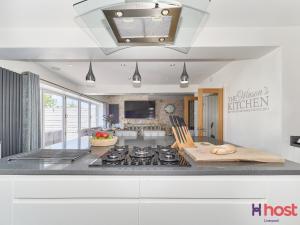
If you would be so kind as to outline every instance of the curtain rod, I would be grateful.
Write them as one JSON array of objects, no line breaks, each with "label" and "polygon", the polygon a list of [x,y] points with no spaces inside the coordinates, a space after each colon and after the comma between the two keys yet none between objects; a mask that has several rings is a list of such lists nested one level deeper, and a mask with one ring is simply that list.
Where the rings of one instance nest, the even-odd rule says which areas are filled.
[{"label": "curtain rod", "polygon": [[[47,83],[55,86],[68,91],[80,96],[81,97],[87,98],[94,101],[98,102],[103,103],[103,102],[104,101],[101,101],[92,97],[89,96],[73,90],[60,85],[50,81],[40,78],[40,80]],[[104,102],[104,103],[108,103],[106,102]]]}]

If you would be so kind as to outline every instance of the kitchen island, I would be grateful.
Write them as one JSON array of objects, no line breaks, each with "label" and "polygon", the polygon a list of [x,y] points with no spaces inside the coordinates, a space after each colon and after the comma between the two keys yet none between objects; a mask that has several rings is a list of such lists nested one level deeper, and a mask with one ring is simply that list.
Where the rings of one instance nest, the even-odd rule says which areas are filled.
[{"label": "kitchen island", "polygon": [[[186,168],[172,167],[104,167],[91,167],[87,166],[110,148],[92,148],[91,152],[73,162],[64,162],[48,163],[40,161],[9,161],[5,158],[0,160],[0,209],[1,213],[0,224],[11,225],[75,225],[79,224],[98,225],[180,225],[184,224],[191,225],[204,224],[208,225],[225,224],[265,224],[264,219],[279,219],[281,224],[300,224],[299,216],[291,217],[271,215],[266,217],[257,215],[252,216],[252,203],[256,206],[266,203],[273,206],[287,206],[293,204],[300,206],[300,165],[289,161],[283,164],[247,163],[243,162],[229,163],[197,163],[186,157],[191,166]],[[139,139],[121,138],[118,145],[126,144],[132,146],[167,145],[172,144],[173,140],[170,136],[162,138]]]}]

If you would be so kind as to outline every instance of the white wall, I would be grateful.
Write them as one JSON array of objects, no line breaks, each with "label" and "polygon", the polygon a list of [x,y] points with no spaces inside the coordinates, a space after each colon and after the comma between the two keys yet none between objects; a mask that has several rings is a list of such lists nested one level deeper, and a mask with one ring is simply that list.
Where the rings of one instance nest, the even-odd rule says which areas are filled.
[{"label": "white wall", "polygon": [[32,62],[22,61],[2,60],[0,60],[0,67],[2,67],[15,72],[20,73],[28,71],[36,74],[40,76],[40,78],[54,83],[70,89],[76,91],[78,90],[78,85],[74,83],[73,83],[69,80],[65,79],[61,76],[43,67],[38,64]]},{"label": "white wall", "polygon": [[[249,60],[233,62],[225,67],[202,83],[201,86],[208,87],[224,87],[224,140],[239,145],[267,150],[277,153],[282,153],[281,144],[282,123],[281,102],[281,98],[282,94],[281,89],[281,50],[279,49],[257,60]],[[265,111],[237,112],[229,112],[228,107],[229,100],[228,98],[235,95],[240,90],[256,90],[263,89],[267,87],[269,91],[269,109]]]},{"label": "white wall", "polygon": [[282,54],[281,56],[282,76],[282,122],[281,151],[288,159],[300,162],[300,148],[290,147],[289,139],[291,135],[300,135],[300,106],[299,102],[300,90],[299,86],[300,80],[299,70],[300,60],[299,55],[300,57],[300,27],[293,26],[295,27],[285,27],[261,28],[249,27],[231,28],[227,27],[223,28],[205,28],[199,37],[194,46],[264,46],[268,45],[273,46],[280,46]]}]

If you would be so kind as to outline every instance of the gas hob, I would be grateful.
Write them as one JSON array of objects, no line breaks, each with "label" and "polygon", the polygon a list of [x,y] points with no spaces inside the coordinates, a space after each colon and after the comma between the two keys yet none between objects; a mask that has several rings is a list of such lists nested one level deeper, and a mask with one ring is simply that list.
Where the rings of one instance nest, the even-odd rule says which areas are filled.
[{"label": "gas hob", "polygon": [[156,146],[142,147],[144,148],[133,146],[135,147],[130,148],[127,146],[115,146],[106,153],[101,157],[93,161],[89,166],[92,167],[120,167],[140,166],[157,167],[161,166],[166,167],[189,167],[191,166],[187,160],[174,149],[169,146]]}]

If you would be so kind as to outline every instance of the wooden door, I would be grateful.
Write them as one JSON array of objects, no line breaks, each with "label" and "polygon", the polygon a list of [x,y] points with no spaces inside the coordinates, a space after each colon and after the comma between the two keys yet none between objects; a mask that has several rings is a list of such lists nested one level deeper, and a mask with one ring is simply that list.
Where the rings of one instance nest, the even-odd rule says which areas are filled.
[{"label": "wooden door", "polygon": [[189,107],[191,103],[193,103],[198,100],[198,98],[193,96],[184,96],[184,120],[190,130],[191,125],[189,121],[190,121],[190,107]]},{"label": "wooden door", "polygon": [[223,89],[221,88],[200,88],[202,89],[198,89],[198,134],[199,138],[202,138],[203,136],[203,130],[204,126],[203,121],[203,98],[204,94],[217,94],[218,98],[218,140],[222,142],[223,140]]}]

